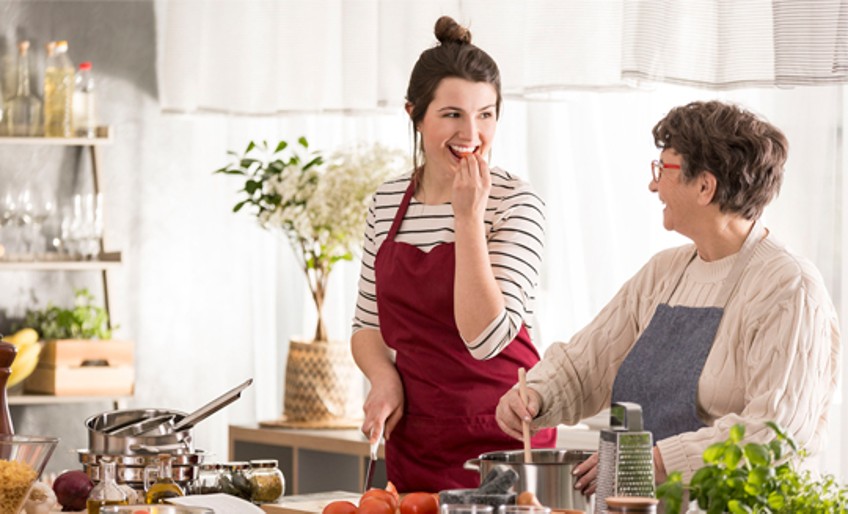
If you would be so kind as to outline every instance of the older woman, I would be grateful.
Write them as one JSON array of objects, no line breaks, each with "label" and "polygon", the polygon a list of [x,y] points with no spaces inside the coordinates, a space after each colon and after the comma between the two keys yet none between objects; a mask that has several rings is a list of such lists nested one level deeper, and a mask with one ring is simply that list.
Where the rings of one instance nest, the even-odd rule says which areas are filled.
[{"label": "older woman", "polygon": [[[819,272],[809,261],[792,253],[759,222],[763,209],[779,192],[789,146],[781,130],[740,107],[713,101],[692,103],[672,109],[652,130],[661,158],[652,162],[650,188],[664,205],[663,226],[687,237],[694,243],[660,252],[626,283],[599,315],[567,344],[555,343],[528,374],[529,400],[525,406],[514,389],[502,397],[497,408],[498,425],[511,436],[521,437],[521,419],[532,419],[533,428],[575,423],[621,400],[641,404],[646,428],[653,432],[656,480],[665,481],[666,471],[681,471],[687,481],[702,464],[702,452],[711,444],[726,439],[733,424],[745,423],[749,439],[763,441],[772,435],[763,422],[776,421],[814,453],[819,446],[837,380],[840,340],[836,313]],[[588,495],[595,491],[596,456],[576,468],[576,487]]]}]

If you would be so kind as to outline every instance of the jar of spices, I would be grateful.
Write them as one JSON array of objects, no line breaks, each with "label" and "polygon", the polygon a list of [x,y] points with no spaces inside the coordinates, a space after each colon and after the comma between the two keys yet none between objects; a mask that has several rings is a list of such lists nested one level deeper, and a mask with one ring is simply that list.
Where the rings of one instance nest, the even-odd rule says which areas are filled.
[{"label": "jar of spices", "polygon": [[251,501],[257,504],[273,503],[283,496],[285,488],[285,479],[278,467],[278,461],[274,459],[266,459],[262,460],[250,460],[251,467],[248,477],[251,487]]},{"label": "jar of spices", "polygon": [[608,497],[605,499],[607,506],[607,512],[610,514],[656,514],[658,501],[657,499],[646,497],[626,497],[620,496],[618,497]]},{"label": "jar of spices", "polygon": [[224,492],[221,481],[224,471],[224,465],[220,463],[204,463],[200,465],[197,477],[194,482],[191,489],[193,494],[210,494]]},{"label": "jar of spices", "polygon": [[249,462],[243,461],[227,462],[223,466],[223,472],[220,480],[223,493],[229,494],[249,501],[251,497],[251,488],[247,477],[250,466]]}]

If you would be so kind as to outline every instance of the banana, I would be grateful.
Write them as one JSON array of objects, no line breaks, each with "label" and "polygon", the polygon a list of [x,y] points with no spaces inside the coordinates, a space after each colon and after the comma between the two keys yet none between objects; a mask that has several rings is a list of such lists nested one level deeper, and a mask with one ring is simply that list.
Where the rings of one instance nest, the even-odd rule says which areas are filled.
[{"label": "banana", "polygon": [[39,334],[35,329],[26,327],[28,328],[23,328],[11,335],[6,337],[4,340],[12,343],[16,346],[20,346],[24,344],[29,344],[37,342],[39,339]]},{"label": "banana", "polygon": [[21,344],[16,344],[18,351],[17,355],[11,366],[11,373],[7,381],[7,389],[21,382],[31,374],[36,368],[39,358],[40,352],[42,347],[37,341]]}]

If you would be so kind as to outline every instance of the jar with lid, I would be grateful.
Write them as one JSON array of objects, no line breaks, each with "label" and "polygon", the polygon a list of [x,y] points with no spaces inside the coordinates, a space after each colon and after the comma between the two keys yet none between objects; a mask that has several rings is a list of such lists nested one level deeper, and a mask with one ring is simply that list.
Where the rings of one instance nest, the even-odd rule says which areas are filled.
[{"label": "jar with lid", "polygon": [[220,463],[204,463],[199,466],[198,474],[191,487],[192,494],[210,494],[224,492],[221,481],[224,471],[224,465]]},{"label": "jar with lid", "polygon": [[251,488],[247,477],[250,466],[249,462],[243,461],[226,462],[223,466],[224,469],[220,480],[223,493],[229,494],[249,501],[251,498]]},{"label": "jar with lid", "polygon": [[656,514],[658,501],[657,499],[646,497],[630,497],[620,496],[618,497],[607,497],[605,500],[607,504],[607,512],[610,514]]},{"label": "jar with lid", "polygon": [[278,467],[278,461],[274,459],[264,459],[262,460],[251,460],[248,478],[251,488],[251,501],[257,504],[273,503],[283,496],[285,487],[285,479]]}]

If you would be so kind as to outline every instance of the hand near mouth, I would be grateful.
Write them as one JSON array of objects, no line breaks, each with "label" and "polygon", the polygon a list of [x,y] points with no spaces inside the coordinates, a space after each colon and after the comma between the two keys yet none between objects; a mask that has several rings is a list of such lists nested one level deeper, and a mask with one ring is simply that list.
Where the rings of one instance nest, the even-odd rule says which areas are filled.
[{"label": "hand near mouth", "polygon": [[462,158],[459,169],[454,178],[452,200],[453,211],[458,220],[471,218],[482,222],[488,198],[491,188],[491,177],[488,165],[483,157],[476,153],[470,153]]}]

